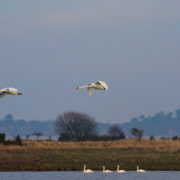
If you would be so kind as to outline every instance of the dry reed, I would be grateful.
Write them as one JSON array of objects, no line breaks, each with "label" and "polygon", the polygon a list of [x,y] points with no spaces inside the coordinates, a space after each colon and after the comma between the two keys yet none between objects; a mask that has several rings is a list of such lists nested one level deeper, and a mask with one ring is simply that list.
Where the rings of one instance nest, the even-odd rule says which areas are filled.
[{"label": "dry reed", "polygon": [[147,152],[151,151],[162,152],[180,152],[180,141],[178,140],[174,141],[165,139],[166,140],[157,139],[159,140],[152,140],[152,141],[145,139],[139,141],[132,139],[124,139],[126,140],[116,141],[94,141],[74,142],[60,142],[54,141],[38,140],[40,141],[34,140],[24,140],[23,142],[23,146],[19,146],[13,145],[6,146],[1,144],[0,146],[0,150],[16,150],[43,149],[115,149],[130,150],[143,151]]}]

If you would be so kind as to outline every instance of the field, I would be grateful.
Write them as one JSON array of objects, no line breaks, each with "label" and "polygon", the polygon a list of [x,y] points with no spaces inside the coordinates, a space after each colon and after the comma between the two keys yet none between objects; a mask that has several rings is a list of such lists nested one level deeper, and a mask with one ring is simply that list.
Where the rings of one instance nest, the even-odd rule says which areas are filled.
[{"label": "field", "polygon": [[110,170],[115,170],[118,163],[122,169],[129,170],[135,170],[137,165],[144,169],[149,170],[180,170],[180,141],[178,140],[175,141],[171,140],[152,140],[152,141],[144,139],[140,141],[141,142],[131,139],[125,139],[127,140],[115,141],[108,141],[94,142],[90,141],[86,142],[67,142],[45,141],[33,141],[31,140],[27,141],[23,141],[23,146],[17,146],[13,145],[7,146],[0,144],[0,171],[46,171],[69,170],[76,170],[80,171],[83,169],[83,165],[86,164],[88,168],[101,171],[104,164]]}]

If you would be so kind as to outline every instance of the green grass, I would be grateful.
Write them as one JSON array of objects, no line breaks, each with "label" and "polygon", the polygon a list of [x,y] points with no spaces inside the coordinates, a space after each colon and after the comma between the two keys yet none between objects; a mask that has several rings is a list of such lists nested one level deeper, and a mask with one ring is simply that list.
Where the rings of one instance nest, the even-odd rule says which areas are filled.
[{"label": "green grass", "polygon": [[136,165],[138,165],[142,168],[148,170],[180,170],[180,152],[148,152],[128,150],[116,149],[54,149],[28,149],[24,150],[0,150],[0,171],[44,171],[71,170],[75,170],[82,171],[84,163],[89,168],[95,170],[101,171],[104,164],[108,169],[115,170],[118,163],[120,166],[120,168],[127,170],[136,170]]}]

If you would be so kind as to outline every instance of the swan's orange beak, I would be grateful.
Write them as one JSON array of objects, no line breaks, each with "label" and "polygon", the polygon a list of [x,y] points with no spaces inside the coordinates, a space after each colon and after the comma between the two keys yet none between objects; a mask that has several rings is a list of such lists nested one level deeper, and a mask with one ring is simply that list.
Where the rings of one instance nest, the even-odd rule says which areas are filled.
[{"label": "swan's orange beak", "polygon": [[76,89],[80,89],[79,85]]}]

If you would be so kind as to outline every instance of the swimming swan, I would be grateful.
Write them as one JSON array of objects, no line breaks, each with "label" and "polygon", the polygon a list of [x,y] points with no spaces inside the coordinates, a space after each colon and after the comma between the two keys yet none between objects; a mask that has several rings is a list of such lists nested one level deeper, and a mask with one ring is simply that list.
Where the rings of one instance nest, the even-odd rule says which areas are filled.
[{"label": "swimming swan", "polygon": [[135,171],[140,172],[147,172],[143,169],[139,169],[139,166],[137,164],[137,170]]},{"label": "swimming swan", "polygon": [[105,170],[105,166],[101,166],[103,167],[103,172],[106,173],[111,173],[113,171],[109,170]]},{"label": "swimming swan", "polygon": [[84,167],[83,172],[86,173],[91,173],[94,172],[90,169],[86,169],[86,165],[84,165]]},{"label": "swimming swan", "polygon": [[124,170],[119,170],[119,165],[117,165],[117,173],[123,173],[127,171]]}]

